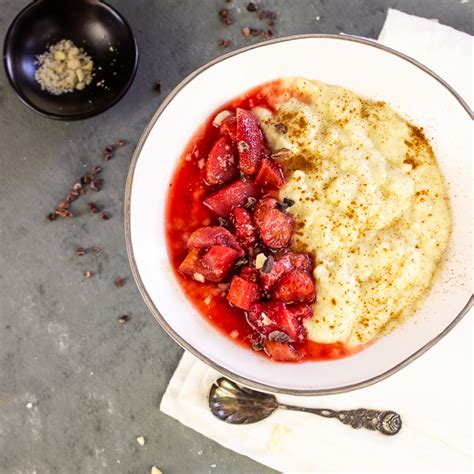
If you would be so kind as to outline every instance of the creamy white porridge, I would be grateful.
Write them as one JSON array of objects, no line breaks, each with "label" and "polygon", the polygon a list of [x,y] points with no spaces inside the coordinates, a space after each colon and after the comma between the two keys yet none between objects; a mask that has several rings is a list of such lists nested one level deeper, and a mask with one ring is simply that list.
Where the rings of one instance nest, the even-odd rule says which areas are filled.
[{"label": "creamy white porridge", "polygon": [[279,196],[293,199],[296,203],[290,210],[300,226],[296,234],[296,245],[312,252],[316,257],[315,277],[317,282],[318,296],[312,319],[305,321],[309,339],[323,343],[343,342],[353,346],[368,342],[413,314],[417,306],[429,290],[448,244],[451,222],[448,197],[445,182],[430,145],[423,132],[402,118],[386,104],[365,99],[346,89],[303,78],[283,79],[283,89],[289,91],[278,98],[275,114],[263,108],[254,108],[272,150],[290,150],[278,154],[287,172],[287,181]]}]

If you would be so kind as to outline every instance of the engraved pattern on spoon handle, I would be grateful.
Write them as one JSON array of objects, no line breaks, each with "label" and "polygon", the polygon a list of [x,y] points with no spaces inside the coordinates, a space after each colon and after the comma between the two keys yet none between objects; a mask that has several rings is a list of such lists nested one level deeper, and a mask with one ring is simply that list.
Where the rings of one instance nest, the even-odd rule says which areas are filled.
[{"label": "engraved pattern on spoon handle", "polygon": [[387,411],[371,410],[362,408],[353,410],[344,410],[338,411],[329,409],[309,408],[280,404],[279,407],[285,409],[310,413],[329,418],[335,418],[344,424],[349,425],[355,429],[365,428],[374,431],[378,431],[385,435],[395,435],[401,430],[402,422],[400,415],[392,411]]}]

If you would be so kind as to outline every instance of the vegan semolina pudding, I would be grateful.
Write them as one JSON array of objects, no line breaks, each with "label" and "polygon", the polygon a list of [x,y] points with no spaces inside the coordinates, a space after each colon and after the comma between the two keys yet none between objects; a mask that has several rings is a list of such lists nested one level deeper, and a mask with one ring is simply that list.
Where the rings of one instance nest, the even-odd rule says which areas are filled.
[{"label": "vegan semolina pudding", "polygon": [[430,289],[447,247],[450,234],[451,220],[446,184],[431,147],[423,131],[405,120],[385,103],[364,98],[347,89],[304,78],[283,78],[257,87],[219,108],[196,133],[185,149],[170,185],[167,213],[167,234],[170,259],[185,294],[208,321],[233,340],[277,362],[294,362],[340,358],[357,352],[411,316]]}]

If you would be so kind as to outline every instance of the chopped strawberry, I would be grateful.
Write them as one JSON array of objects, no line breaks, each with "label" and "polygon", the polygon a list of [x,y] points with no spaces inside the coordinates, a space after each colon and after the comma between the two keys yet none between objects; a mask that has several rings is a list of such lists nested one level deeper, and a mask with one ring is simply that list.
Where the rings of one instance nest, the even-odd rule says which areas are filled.
[{"label": "chopped strawberry", "polygon": [[279,362],[298,362],[303,358],[303,354],[292,347],[290,344],[282,342],[274,342],[269,340],[265,340],[264,349],[268,356],[273,360]]},{"label": "chopped strawberry", "polygon": [[217,245],[231,248],[239,252],[239,256],[243,256],[244,253],[237,240],[228,230],[223,227],[217,226],[209,226],[196,229],[189,238],[187,244],[187,248],[209,248]]},{"label": "chopped strawberry", "polygon": [[274,189],[278,189],[285,184],[285,179],[283,171],[280,165],[275,161],[271,159],[266,158],[262,160],[262,161],[257,175],[255,179],[255,183],[262,186]]},{"label": "chopped strawberry", "polygon": [[220,131],[222,135],[226,135],[230,137],[232,141],[236,142],[237,128],[237,124],[235,115],[230,115],[222,121],[220,128]]},{"label": "chopped strawberry", "polygon": [[244,279],[245,280],[257,283],[259,282],[259,273],[257,269],[253,267],[246,265],[247,266],[242,266],[240,273],[240,277]]},{"label": "chopped strawberry", "polygon": [[260,290],[257,284],[251,281],[246,280],[240,277],[235,275],[232,279],[230,287],[227,295],[227,299],[232,305],[242,309],[248,311],[252,305],[260,299]]},{"label": "chopped strawberry", "polygon": [[240,180],[238,180],[233,183],[219,190],[204,200],[204,204],[217,214],[219,216],[226,217],[234,207],[244,206],[247,202],[249,198],[257,198],[261,192],[254,184]]},{"label": "chopped strawberry", "polygon": [[270,271],[266,273],[261,272],[260,276],[262,284],[262,287],[267,293],[284,274],[294,269],[299,269],[311,274],[313,270],[312,262],[310,256],[307,254],[288,252],[276,256]]},{"label": "chopped strawberry", "polygon": [[274,299],[288,303],[312,303],[316,297],[316,289],[312,278],[306,271],[295,269],[284,274],[276,284],[271,295]]},{"label": "chopped strawberry", "polygon": [[210,151],[206,162],[205,171],[205,178],[208,184],[213,185],[223,184],[237,177],[239,173],[238,171],[235,147],[229,137],[223,136],[216,141]]},{"label": "chopped strawberry", "polygon": [[249,176],[254,175],[258,170],[262,156],[264,145],[263,136],[257,118],[249,111],[237,107],[236,114],[237,129],[236,132],[236,139],[240,157],[239,164],[242,173]]},{"label": "chopped strawberry", "polygon": [[219,281],[224,281],[232,269],[236,261],[239,257],[239,252],[234,249],[224,246],[212,246],[202,258],[202,265],[212,273],[213,277]]},{"label": "chopped strawberry", "polygon": [[248,322],[256,331],[263,335],[268,337],[276,331],[283,333],[288,337],[288,341],[304,341],[306,337],[306,331],[301,321],[302,309],[293,310],[283,302],[275,301],[270,301],[272,302],[255,304],[251,307],[248,316]]},{"label": "chopped strawberry", "polygon": [[256,243],[257,239],[257,231],[254,225],[252,216],[251,216],[250,212],[243,208],[237,207],[232,210],[233,221],[235,228],[235,234],[238,241],[243,248],[250,248]]},{"label": "chopped strawberry", "polygon": [[254,212],[254,219],[262,240],[265,245],[273,249],[280,249],[288,246],[292,237],[295,223],[291,216],[277,208],[278,202],[276,199],[269,197],[264,197],[256,204]]}]

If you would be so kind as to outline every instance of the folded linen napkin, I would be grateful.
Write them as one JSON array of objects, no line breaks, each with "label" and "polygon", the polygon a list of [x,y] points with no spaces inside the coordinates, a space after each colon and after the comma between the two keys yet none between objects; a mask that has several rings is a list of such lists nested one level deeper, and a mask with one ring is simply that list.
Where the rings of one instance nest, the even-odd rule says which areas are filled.
[{"label": "folded linen napkin", "polygon": [[[210,387],[219,374],[188,353],[184,354],[162,400],[160,409],[180,422],[231,449],[277,470],[287,472],[365,472],[428,471],[472,472],[472,436],[470,424],[472,409],[472,329],[471,312],[448,335],[426,354],[398,373],[375,385],[349,393],[317,397],[278,396],[279,400],[289,404],[337,409],[368,408],[393,409],[403,416],[403,429],[397,436],[390,438],[364,430],[355,431],[335,420],[319,418],[314,415],[280,410],[267,419],[256,424],[244,426],[228,425],[216,419],[209,411],[207,398]],[[408,54],[434,70],[472,104],[472,37],[432,21],[390,10],[379,40],[383,43]]]}]

